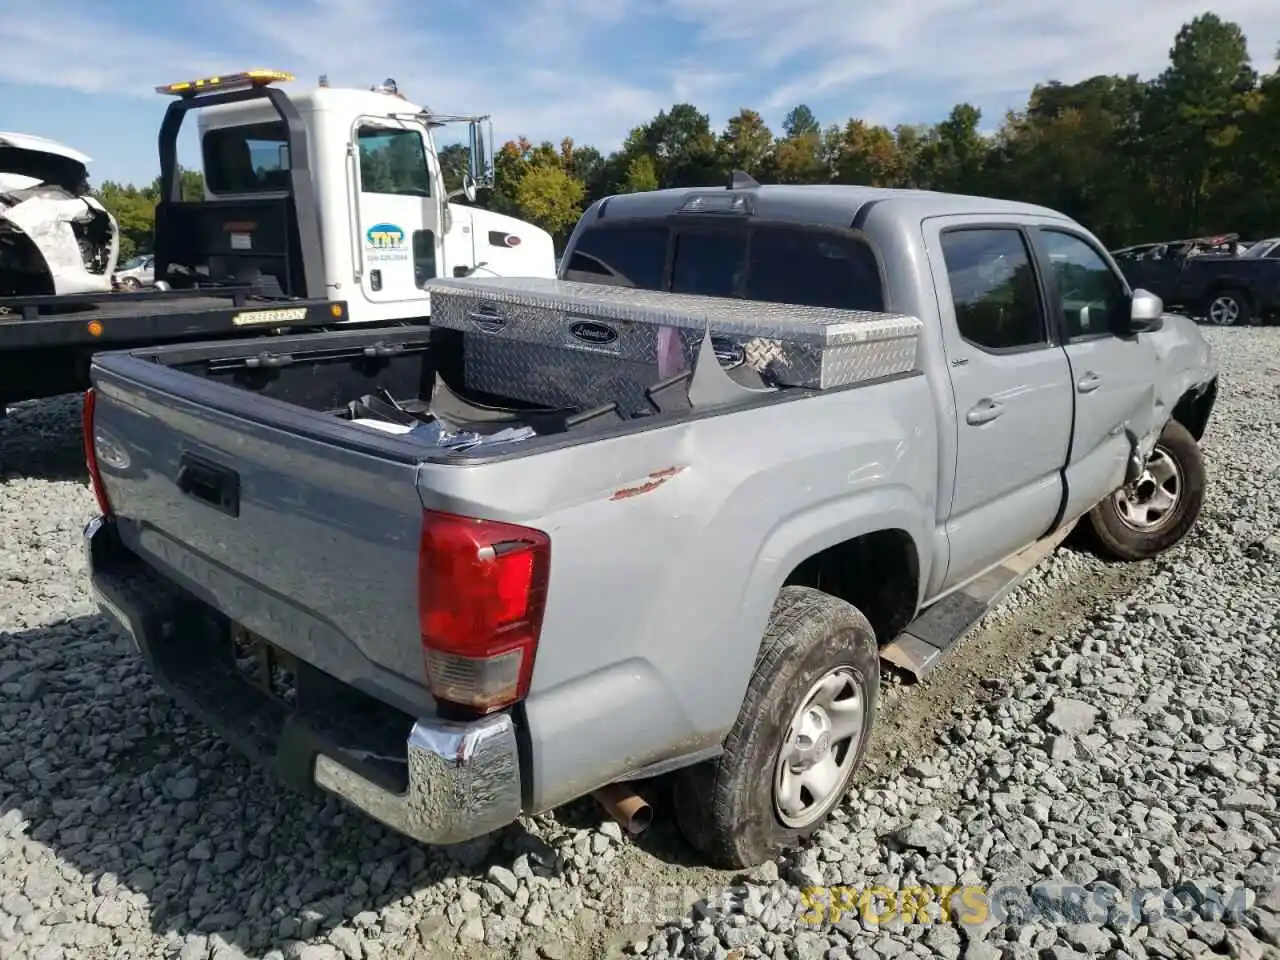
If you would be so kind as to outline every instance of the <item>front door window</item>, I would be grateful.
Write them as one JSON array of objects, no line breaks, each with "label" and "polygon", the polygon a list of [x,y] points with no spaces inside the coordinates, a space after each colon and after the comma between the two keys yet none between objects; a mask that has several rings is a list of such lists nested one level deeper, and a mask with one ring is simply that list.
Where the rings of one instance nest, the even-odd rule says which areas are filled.
[{"label": "front door window", "polygon": [[1040,230],[1040,236],[1051,265],[1066,324],[1066,334],[1069,341],[1096,336],[1109,336],[1128,304],[1128,296],[1120,279],[1096,249],[1079,237],[1067,232],[1045,228]]}]

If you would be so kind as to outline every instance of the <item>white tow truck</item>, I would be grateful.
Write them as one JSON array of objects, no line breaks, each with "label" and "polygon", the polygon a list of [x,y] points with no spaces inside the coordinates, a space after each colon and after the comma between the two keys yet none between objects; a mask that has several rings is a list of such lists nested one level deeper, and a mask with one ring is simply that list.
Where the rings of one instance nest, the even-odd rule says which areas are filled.
[{"label": "white tow truck", "polygon": [[[420,323],[431,315],[426,283],[436,277],[498,276],[555,277],[556,259],[551,235],[533,224],[473,206],[479,188],[493,185],[492,123],[488,116],[442,115],[403,97],[391,79],[367,89],[330,87],[322,77],[318,87],[289,94],[281,85],[295,78],[281,71],[257,69],[156,87],[171,98],[158,134],[162,195],[156,207],[153,289],[136,292],[88,292],[0,297],[0,414],[6,403],[86,389],[89,356],[100,350],[349,323],[380,324]],[[204,197],[183,200],[177,145],[186,116],[196,111]],[[449,192],[436,136],[443,127],[464,127],[467,147],[459,187]]]},{"label": "white tow truck", "polygon": [[[555,252],[549,233],[527,222],[456,202],[460,196],[472,204],[478,187],[493,184],[492,127],[489,116],[445,116],[405,99],[392,79],[367,90],[329,87],[323,77],[316,88],[286,95],[275,83],[294,79],[288,73],[251,71],[236,78],[222,78],[160,88],[202,108],[197,119],[207,203],[230,208],[294,196],[302,207],[299,179],[308,179],[317,223],[303,228],[318,239],[303,253],[314,258],[327,295],[348,300],[350,322],[410,319],[427,315],[426,281],[438,276],[555,276]],[[449,193],[434,132],[451,123],[468,126],[469,162],[461,187]],[[230,263],[242,268],[262,265],[254,258],[254,238],[231,218],[222,223]],[[218,92],[246,84],[254,96],[229,102],[231,95]],[[320,296],[318,283],[305,292]]]}]

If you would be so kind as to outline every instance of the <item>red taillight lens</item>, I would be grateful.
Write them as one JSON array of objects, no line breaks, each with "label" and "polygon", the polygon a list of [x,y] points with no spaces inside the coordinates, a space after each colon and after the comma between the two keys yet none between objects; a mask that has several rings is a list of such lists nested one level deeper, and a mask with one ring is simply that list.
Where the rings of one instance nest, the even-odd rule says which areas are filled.
[{"label": "red taillight lens", "polygon": [[111,516],[112,510],[99,470],[94,440],[94,417],[96,406],[96,391],[90,387],[84,394],[82,427],[85,461],[90,481],[100,512],[104,516]]},{"label": "red taillight lens", "polygon": [[419,620],[428,684],[435,699],[484,714],[509,706],[527,696],[545,606],[550,560],[550,538],[541,531],[510,524],[429,511],[424,514],[419,557]]}]

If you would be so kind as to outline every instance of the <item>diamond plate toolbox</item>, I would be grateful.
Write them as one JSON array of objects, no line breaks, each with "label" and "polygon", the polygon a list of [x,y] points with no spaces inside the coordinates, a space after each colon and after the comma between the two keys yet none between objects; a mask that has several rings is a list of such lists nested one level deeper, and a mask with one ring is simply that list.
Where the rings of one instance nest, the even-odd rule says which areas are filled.
[{"label": "diamond plate toolbox", "polygon": [[474,389],[548,405],[583,408],[616,401],[628,413],[648,408],[643,392],[661,380],[660,330],[675,330],[679,369],[690,369],[705,330],[710,329],[718,354],[734,353],[775,385],[824,390],[915,370],[921,320],[909,316],[668,293],[616,286],[537,278],[430,280],[431,325],[465,332],[464,367],[468,385]]}]

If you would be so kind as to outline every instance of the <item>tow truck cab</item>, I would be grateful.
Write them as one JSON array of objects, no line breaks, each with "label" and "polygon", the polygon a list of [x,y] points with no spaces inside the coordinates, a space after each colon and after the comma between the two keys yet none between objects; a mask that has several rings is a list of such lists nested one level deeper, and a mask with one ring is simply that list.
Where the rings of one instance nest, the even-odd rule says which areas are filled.
[{"label": "tow truck cab", "polygon": [[[435,277],[490,276],[556,276],[552,236],[530,223],[457,202],[474,201],[477,188],[493,183],[492,128],[488,116],[446,116],[406,100],[391,80],[369,90],[321,86],[291,95],[275,84],[294,79],[287,73],[256,70],[230,76],[173,84],[156,90],[173,96],[160,133],[163,198],[157,209],[156,276],[175,286],[214,279],[279,290],[287,296],[346,300],[349,322],[389,322],[430,316],[426,282]],[[177,137],[186,113],[196,110],[205,197],[183,202],[176,161]],[[461,187],[449,192],[434,131],[451,124],[466,125],[468,146]]]}]

